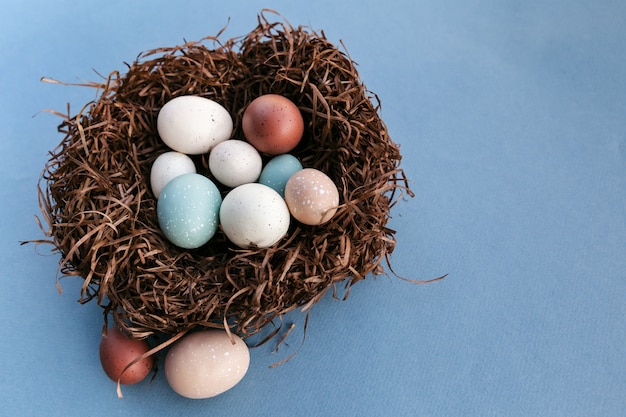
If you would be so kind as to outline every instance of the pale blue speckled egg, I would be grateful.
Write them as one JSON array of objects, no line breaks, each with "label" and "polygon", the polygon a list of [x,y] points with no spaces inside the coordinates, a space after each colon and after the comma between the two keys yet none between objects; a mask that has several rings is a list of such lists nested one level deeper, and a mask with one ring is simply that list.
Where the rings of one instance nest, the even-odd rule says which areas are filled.
[{"label": "pale blue speckled egg", "polygon": [[303,169],[303,167],[299,160],[294,156],[290,154],[283,154],[275,157],[270,160],[263,169],[259,178],[258,182],[267,186],[268,186],[276,191],[284,198],[285,185],[291,176],[295,173]]},{"label": "pale blue speckled egg", "polygon": [[168,240],[175,245],[187,249],[192,249],[200,247],[209,241],[217,230],[219,222],[219,212],[222,200],[219,190],[211,180],[197,173],[189,173],[174,178],[162,189],[157,204],[157,213],[160,228]]}]

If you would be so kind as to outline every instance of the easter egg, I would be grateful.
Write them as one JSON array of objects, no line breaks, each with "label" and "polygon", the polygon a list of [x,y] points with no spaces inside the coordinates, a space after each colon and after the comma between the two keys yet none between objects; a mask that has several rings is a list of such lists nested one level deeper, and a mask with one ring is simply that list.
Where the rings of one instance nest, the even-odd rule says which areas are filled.
[{"label": "easter egg", "polygon": [[171,347],[165,359],[164,367],[166,380],[172,389],[181,396],[192,399],[202,399],[214,397],[232,388],[240,382],[247,372],[250,361],[249,349],[243,340],[236,335],[232,334],[232,340],[226,332],[221,330],[203,330],[185,335]]},{"label": "easter egg", "polygon": [[217,102],[203,97],[191,95],[177,97],[167,102],[160,110],[157,117],[157,127],[158,133],[164,143],[172,149],[179,152],[192,155],[207,153],[217,144],[232,137],[233,121],[227,110]]},{"label": "easter egg", "polygon": [[179,152],[171,151],[159,155],[151,167],[150,180],[151,188],[155,197],[158,198],[163,187],[172,179],[180,175],[188,173],[195,173],[196,171],[195,165],[192,159],[188,156]]},{"label": "easter egg", "polygon": [[266,185],[278,192],[283,198],[285,186],[289,178],[296,172],[304,168],[303,167],[299,160],[294,156],[289,154],[277,155],[269,161],[267,163],[263,169],[259,178],[259,183]]},{"label": "easter egg", "polygon": [[153,360],[151,356],[142,359],[127,368],[130,363],[149,351],[149,344],[144,340],[138,340],[132,339],[122,333],[118,327],[114,326],[106,330],[107,334],[102,336],[99,348],[99,354],[102,367],[105,372],[110,379],[117,382],[118,378],[121,384],[128,385],[137,383],[143,380],[149,373],[153,365]]},{"label": "easter egg", "polygon": [[304,130],[304,122],[298,107],[291,101],[283,96],[275,94],[268,94],[257,97],[245,109],[242,120],[242,127],[245,137],[259,152],[271,155],[276,155],[287,153],[296,147],[302,138]]},{"label": "easter egg", "polygon": [[208,164],[211,172],[217,181],[229,187],[235,187],[247,183],[254,182],[258,179],[263,167],[261,157],[257,150],[247,142],[239,140],[227,140],[216,145],[210,152]]},{"label": "easter egg", "polygon": [[220,209],[220,219],[223,232],[231,242],[242,248],[256,247],[265,248],[272,246],[282,238],[288,231],[290,222],[290,214],[285,202],[278,192],[267,186],[259,183],[247,183],[239,186],[230,191],[225,197]]},{"label": "easter egg", "polygon": [[309,225],[319,225],[327,222],[333,217],[337,210],[339,203],[339,193],[337,188],[333,181],[324,173],[316,169],[306,168],[292,175],[285,186],[285,200],[293,217],[302,223]]},{"label": "easter egg", "polygon": [[213,236],[217,230],[219,222],[219,211],[222,200],[218,188],[211,180],[199,174],[189,173],[174,178],[163,188],[157,202],[157,212],[159,225],[166,238],[172,243],[182,248],[189,249],[197,248],[208,242]]}]

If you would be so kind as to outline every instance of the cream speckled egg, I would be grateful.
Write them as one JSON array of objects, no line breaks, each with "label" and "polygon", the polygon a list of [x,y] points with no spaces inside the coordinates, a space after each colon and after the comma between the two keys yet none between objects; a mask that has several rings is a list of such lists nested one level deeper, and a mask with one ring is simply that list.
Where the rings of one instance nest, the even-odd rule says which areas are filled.
[{"label": "cream speckled egg", "polygon": [[248,348],[244,341],[235,334],[232,341],[226,332],[221,330],[204,330],[186,335],[174,344],[170,349],[166,357],[164,367],[166,379],[172,389],[180,395],[192,399],[202,399],[216,396],[232,388],[242,380],[248,369],[250,361],[250,357]]},{"label": "cream speckled egg", "polygon": [[319,225],[327,222],[333,217],[337,210],[339,203],[339,193],[337,188],[333,181],[324,173],[316,169],[307,168],[298,171],[290,177],[285,186],[285,200],[291,214],[295,218],[302,223],[309,225]]},{"label": "cream speckled egg", "polygon": [[288,207],[279,193],[266,185],[255,183],[247,183],[239,186],[230,191],[224,198],[219,213],[222,230],[231,242],[242,248],[247,248],[253,246],[264,248],[270,247],[280,240],[288,231],[290,223],[290,216]]},{"label": "cream speckled egg", "polygon": [[191,95],[177,97],[167,102],[160,110],[157,119],[157,130],[163,142],[172,149],[185,154],[194,155],[207,153],[217,144],[230,138],[233,130],[233,121],[227,110],[217,102],[203,97]]},{"label": "cream speckled egg", "polygon": [[227,140],[218,144],[211,150],[208,163],[210,171],[217,180],[222,184],[233,188],[242,184],[254,182],[258,179],[263,167],[262,159],[259,153],[253,146],[246,142],[239,140]]},{"label": "cream speckled egg", "polygon": [[271,159],[262,170],[258,180],[259,183],[266,185],[277,191],[280,195],[284,197],[284,192],[285,186],[289,178],[296,172],[304,168],[303,167],[299,160],[294,156],[289,154],[282,154]]}]

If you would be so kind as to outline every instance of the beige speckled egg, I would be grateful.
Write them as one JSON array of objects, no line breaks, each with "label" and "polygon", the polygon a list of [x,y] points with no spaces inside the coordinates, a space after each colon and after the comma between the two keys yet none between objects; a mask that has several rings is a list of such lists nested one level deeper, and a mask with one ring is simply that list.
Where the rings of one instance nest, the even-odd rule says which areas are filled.
[{"label": "beige speckled egg", "polygon": [[193,399],[203,399],[216,396],[232,388],[243,379],[249,367],[250,357],[248,348],[244,341],[236,335],[232,334],[234,345],[227,333],[221,330],[204,330],[186,335],[173,345],[166,356],[164,367],[166,379],[172,389],[181,396]]},{"label": "beige speckled egg", "polygon": [[302,223],[309,225],[319,225],[327,222],[333,217],[337,210],[339,203],[339,193],[337,188],[333,181],[324,173],[316,169],[307,168],[297,172],[290,177],[285,186],[285,200],[292,216]]}]

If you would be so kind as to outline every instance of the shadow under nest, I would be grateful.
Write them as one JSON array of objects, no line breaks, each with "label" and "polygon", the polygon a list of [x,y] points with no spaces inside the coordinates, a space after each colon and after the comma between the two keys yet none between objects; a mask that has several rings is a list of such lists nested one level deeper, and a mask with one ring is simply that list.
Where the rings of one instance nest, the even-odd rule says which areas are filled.
[{"label": "shadow under nest", "polygon": [[[378,99],[365,88],[351,59],[320,34],[284,23],[270,22],[261,14],[256,28],[246,36],[221,42],[217,36],[171,48],[161,48],[140,54],[124,75],[114,71],[100,83],[88,84],[99,89],[98,97],[73,116],[67,115],[58,130],[66,136],[53,153],[41,177],[40,202],[49,240],[61,254],[61,275],[82,276],[81,302],[97,299],[105,314],[135,338],[143,338],[162,333],[172,335],[203,327],[226,328],[244,337],[256,333],[276,319],[297,308],[307,311],[329,291],[343,285],[346,298],[352,285],[370,275],[384,273],[383,260],[388,262],[395,245],[394,231],[386,227],[391,208],[403,194],[413,195],[400,165],[401,155],[380,117]],[[288,234],[271,249],[238,249],[219,230],[209,243],[197,250],[183,250],[169,243],[158,228],[155,199],[149,187],[149,170],[156,157],[169,150],[158,138],[155,119],[162,105],[176,96],[194,94],[217,101],[231,113],[234,123],[233,138],[242,138],[241,119],[248,102],[265,93],[283,94],[299,107],[305,122],[305,135],[293,153],[305,166],[322,170],[337,184],[340,194],[340,207],[331,221],[320,226],[308,226],[292,221]],[[208,168],[208,154],[194,157],[198,172],[212,178]]]}]

